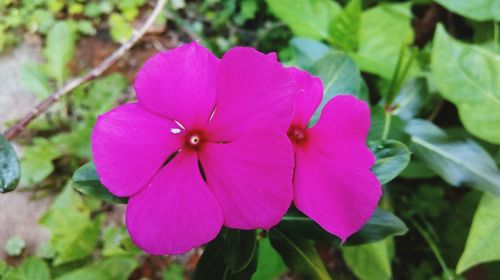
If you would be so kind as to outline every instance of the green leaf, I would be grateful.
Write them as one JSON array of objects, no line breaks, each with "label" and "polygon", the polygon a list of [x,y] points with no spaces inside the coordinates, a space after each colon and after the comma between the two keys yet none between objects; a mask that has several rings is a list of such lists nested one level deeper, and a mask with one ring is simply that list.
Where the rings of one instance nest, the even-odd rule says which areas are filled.
[{"label": "green leaf", "polygon": [[404,235],[408,230],[408,229],[404,222],[392,213],[387,211],[380,208],[377,208],[375,212],[368,222],[362,227],[360,231],[349,237],[344,246],[357,245],[376,242],[384,239],[388,237],[395,236]]},{"label": "green leaf", "polygon": [[53,264],[58,265],[85,258],[93,253],[99,239],[100,225],[102,221],[101,217],[97,217],[94,221],[90,219],[90,211],[84,203],[79,195],[68,184],[64,189],[56,198],[50,208],[40,219],[40,223],[49,229],[52,233],[51,244],[56,254]]},{"label": "green leaf", "polygon": [[496,0],[434,0],[451,11],[466,17],[480,21],[489,20],[500,21],[500,2]]},{"label": "green leaf", "polygon": [[50,272],[49,268],[46,263],[39,259],[34,257],[29,257],[19,266],[8,271],[3,279],[4,280],[51,280]]},{"label": "green leaf", "polygon": [[429,94],[426,79],[421,77],[413,78],[407,81],[403,86],[397,95],[393,103],[394,108],[393,113],[403,120],[408,120],[415,117],[424,107],[429,99]]},{"label": "green leaf", "polygon": [[231,268],[232,272],[239,272],[246,268],[250,263],[254,256],[256,248],[256,240],[257,234],[255,230],[248,230],[228,229],[224,237],[224,251],[223,256],[225,261],[227,265]]},{"label": "green leaf", "polygon": [[122,43],[126,41],[132,36],[133,30],[132,26],[129,24],[123,16],[117,13],[112,13],[108,19],[108,23],[111,29],[110,30],[113,41]]},{"label": "green leaf", "polygon": [[48,62],[44,65],[48,74],[57,81],[58,88],[62,86],[68,74],[68,69],[67,65],[73,56],[75,51],[76,37],[76,33],[71,23],[67,21],[58,21],[50,30],[46,39],[46,44],[43,53],[47,61]]},{"label": "green leaf", "polygon": [[0,279],[4,279],[4,277],[8,271],[9,269],[8,265],[2,260],[0,260]]},{"label": "green leaf", "polygon": [[358,52],[352,55],[362,70],[379,76],[390,81],[395,70],[399,53],[402,46],[411,44],[413,40],[413,33],[410,22],[412,17],[410,9],[412,3],[404,3],[402,4],[381,4],[367,10],[362,13],[360,39]]},{"label": "green leaf", "polygon": [[257,269],[251,280],[273,280],[277,279],[287,270],[285,265],[281,257],[274,249],[271,245],[268,238],[264,238],[259,241],[259,253]]},{"label": "green leaf", "polygon": [[475,213],[470,231],[467,240],[464,251],[459,261],[456,269],[457,273],[461,274],[471,267],[480,263],[495,261],[500,259],[500,236],[500,212],[498,211],[500,208],[500,198],[485,194],[484,194]]},{"label": "green leaf", "polygon": [[330,99],[339,94],[351,94],[361,99],[365,100],[369,97],[362,94],[361,86],[363,82],[358,68],[353,60],[346,54],[342,52],[333,50],[325,55],[314,64],[310,70],[311,74],[320,77],[322,81],[324,90],[324,96],[320,105],[311,119],[310,124],[311,125],[317,122],[322,109]]},{"label": "green leaf", "polygon": [[103,256],[109,257],[118,256],[135,256],[141,253],[140,249],[135,246],[131,240],[129,235],[127,231],[124,226],[110,226],[105,229],[103,235],[103,248],[102,252]]},{"label": "green leaf", "polygon": [[283,227],[278,226],[271,229],[269,233],[269,236],[271,244],[279,253],[291,271],[295,272],[304,279],[331,279],[312,241],[301,236],[285,230]]},{"label": "green leaf", "polygon": [[0,193],[3,193],[14,190],[18,184],[21,172],[19,161],[15,151],[11,144],[6,140],[2,134],[0,134]]},{"label": "green leaf", "polygon": [[163,280],[183,280],[184,278],[184,269],[182,265],[175,263],[173,263],[167,268],[163,270],[162,275]]},{"label": "green leaf", "polygon": [[411,136],[411,143],[410,148],[420,160],[427,164],[429,168],[444,179],[445,181],[454,186],[459,186],[463,184],[500,196],[500,173],[494,161],[491,157],[484,149],[471,139],[454,139],[450,137],[442,130],[430,122],[423,120],[414,119],[408,123],[406,130]]},{"label": "green leaf", "polygon": [[88,162],[77,170],[73,175],[72,180],[74,184],[72,185],[80,192],[88,196],[113,203],[127,203],[127,198],[116,197],[108,191],[106,187],[102,185],[100,181],[93,162]]},{"label": "green leaf", "polygon": [[48,78],[42,71],[39,65],[26,64],[22,66],[20,73],[23,85],[26,89],[36,94],[40,98],[45,98],[51,94],[52,90],[49,84]]},{"label": "green leaf", "polygon": [[257,268],[257,259],[258,253],[256,252],[253,259],[247,267],[241,271],[236,273],[233,273],[228,265],[226,265],[224,258],[224,240],[220,234],[218,237],[206,246],[204,252],[195,269],[193,276],[193,280],[209,279],[234,280],[240,280],[251,279]]},{"label": "green leaf", "polygon": [[434,44],[432,52],[432,63],[431,67],[435,82],[442,96],[457,106],[461,120],[466,129],[477,137],[496,144],[500,144],[500,129],[494,129],[500,125],[500,78],[500,56],[477,46],[463,44],[451,38],[446,32],[442,26],[438,26],[434,40]]},{"label": "green leaf", "polygon": [[63,154],[55,147],[51,141],[41,137],[33,138],[33,145],[29,146],[24,149],[21,161],[21,168],[23,171],[21,179],[21,183],[28,186],[39,183],[51,174],[54,170],[53,160],[60,157]]},{"label": "green leaf", "polygon": [[137,259],[130,257],[114,257],[101,260],[88,266],[81,268],[75,270],[65,274],[57,278],[57,280],[85,280],[89,279],[110,280],[125,280],[129,278],[129,276],[135,269],[138,265]]},{"label": "green leaf", "polygon": [[322,57],[332,50],[331,48],[324,44],[318,41],[306,38],[294,37],[290,42],[290,46],[294,54],[295,63],[302,69],[308,69]]},{"label": "green leaf", "polygon": [[341,8],[336,2],[328,0],[266,0],[267,3],[272,13],[288,25],[296,36],[306,37],[319,40],[329,38],[329,29],[332,19],[341,12]]},{"label": "green leaf", "polygon": [[[383,135],[387,119],[386,118],[386,113],[383,107],[378,105],[371,108],[371,124],[368,136],[368,140],[369,142],[381,140]],[[402,119],[395,115],[392,115],[390,121],[390,130],[387,138],[397,140],[406,143],[408,136],[404,132],[405,123]]]},{"label": "green leaf", "polygon": [[26,245],[26,242],[19,236],[17,235],[10,238],[9,239],[6,243],[4,247],[6,253],[10,256],[19,256],[22,252]]},{"label": "green leaf", "polygon": [[346,6],[339,14],[335,16],[331,25],[330,26],[328,42],[333,45],[337,46],[341,49],[345,51],[355,51],[358,47],[360,35],[361,18],[362,6],[362,0],[350,0]]},{"label": "green leaf", "polygon": [[406,146],[402,143],[398,141],[394,140],[381,140],[370,144],[371,148],[375,155],[377,160],[372,168],[372,170],[382,184],[386,184],[396,177],[405,169],[408,164],[410,160],[410,152]]},{"label": "green leaf", "polygon": [[391,239],[387,239],[374,243],[366,244],[358,246],[342,247],[342,251],[343,257],[347,265],[356,276],[361,280],[383,280],[392,278],[391,263],[393,252],[393,243]]}]

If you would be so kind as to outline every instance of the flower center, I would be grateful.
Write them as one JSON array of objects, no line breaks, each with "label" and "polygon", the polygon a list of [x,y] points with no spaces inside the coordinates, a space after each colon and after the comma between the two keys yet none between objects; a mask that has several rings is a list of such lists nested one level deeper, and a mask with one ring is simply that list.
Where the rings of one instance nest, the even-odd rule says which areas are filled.
[{"label": "flower center", "polygon": [[305,142],[307,137],[306,130],[307,129],[295,126],[291,126],[288,131],[288,133],[287,133],[290,140],[295,144],[300,144]]},{"label": "flower center", "polygon": [[203,136],[201,132],[197,131],[194,131],[186,133],[184,143],[185,141],[185,147],[188,149],[195,150],[199,150],[203,142]]}]

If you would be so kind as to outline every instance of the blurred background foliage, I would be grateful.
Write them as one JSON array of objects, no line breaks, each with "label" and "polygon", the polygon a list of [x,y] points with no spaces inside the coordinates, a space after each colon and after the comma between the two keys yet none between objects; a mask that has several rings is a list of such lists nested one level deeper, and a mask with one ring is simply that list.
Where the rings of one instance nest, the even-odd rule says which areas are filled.
[{"label": "blurred background foliage", "polygon": [[[9,236],[2,248],[6,257],[0,261],[0,279],[253,279],[446,279],[497,279],[500,274],[500,148],[500,44],[499,40],[500,0],[424,0],[402,1],[365,0],[171,0],[140,43],[100,78],[82,85],[30,125],[13,145],[20,154],[21,174],[19,191],[33,200],[50,199],[50,204],[38,223],[51,232],[50,240],[30,248],[21,235]],[[82,165],[91,160],[90,135],[96,116],[119,104],[132,100],[134,75],[145,60],[155,53],[197,39],[219,56],[235,45],[252,46],[264,52],[276,52],[283,63],[303,68],[323,79],[326,99],[342,93],[350,93],[370,103],[372,110],[372,126],[368,141],[377,158],[374,171],[384,185],[384,196],[376,213],[364,229],[341,246],[336,238],[327,235],[312,222],[292,208],[279,226],[269,232],[239,233],[235,242],[234,232],[225,231],[201,253],[201,248],[183,256],[149,256],[139,251],[132,243],[123,224],[123,203],[102,189],[92,164]],[[23,88],[41,100],[72,78],[88,71],[129,38],[150,12],[156,2],[144,0],[0,0],[0,56],[8,57],[18,46],[26,44],[39,51],[40,58],[19,68]],[[16,215],[7,204],[1,204],[0,215]],[[319,110],[311,122],[317,121]],[[10,225],[3,224],[0,232]],[[7,152],[0,159],[7,160]]]}]

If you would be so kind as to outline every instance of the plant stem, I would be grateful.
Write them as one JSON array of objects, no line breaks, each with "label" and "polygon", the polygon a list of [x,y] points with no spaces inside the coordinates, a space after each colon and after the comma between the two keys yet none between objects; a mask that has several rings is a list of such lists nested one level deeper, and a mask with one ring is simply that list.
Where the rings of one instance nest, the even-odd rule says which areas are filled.
[{"label": "plant stem", "polygon": [[139,41],[156,19],[162,10],[167,0],[158,0],[155,7],[143,25],[137,30],[135,30],[131,38],[105,59],[96,67],[86,74],[69,81],[40,103],[24,117],[12,127],[6,131],[5,136],[6,140],[11,140],[26,128],[29,123],[45,112],[62,97],[70,93],[74,89],[84,83],[98,77],[119,59],[133,46]]},{"label": "plant stem", "polygon": [[386,140],[388,138],[390,130],[392,116],[392,112],[388,111],[384,111],[384,126],[382,136],[382,140]]}]

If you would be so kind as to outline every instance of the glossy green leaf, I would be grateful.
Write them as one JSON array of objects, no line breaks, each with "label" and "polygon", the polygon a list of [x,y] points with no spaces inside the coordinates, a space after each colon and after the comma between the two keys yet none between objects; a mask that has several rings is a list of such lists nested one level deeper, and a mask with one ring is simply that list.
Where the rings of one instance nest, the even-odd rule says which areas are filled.
[{"label": "glossy green leaf", "polygon": [[432,71],[436,85],[442,96],[458,107],[460,118],[466,129],[474,135],[489,142],[500,144],[500,129],[494,129],[500,126],[500,78],[500,55],[474,45],[466,45],[455,40],[448,35],[442,26],[438,26],[434,40],[434,44],[432,52]]},{"label": "glossy green leaf", "polygon": [[391,264],[393,253],[393,243],[391,239],[386,239],[377,242],[363,245],[346,247],[342,247],[342,251],[343,257],[347,265],[356,276],[361,280],[387,280],[392,278]]},{"label": "glossy green leaf", "polygon": [[108,191],[106,187],[102,185],[100,181],[93,162],[88,162],[77,170],[73,175],[72,180],[74,184],[73,185],[77,190],[83,194],[102,200],[104,200],[113,203],[127,203],[127,198],[116,197]]},{"label": "glossy green leaf", "polygon": [[493,20],[500,21],[500,2],[496,0],[434,0],[451,11],[461,15],[465,17],[471,18],[479,21],[486,20]]},{"label": "glossy green leaf", "polygon": [[356,245],[377,242],[384,239],[388,237],[395,236],[404,235],[408,230],[408,229],[404,222],[392,213],[382,209],[377,208],[375,212],[368,222],[356,233],[347,239],[345,246]]},{"label": "glossy green leaf", "polygon": [[423,109],[430,97],[427,86],[427,82],[425,78],[420,77],[418,78],[413,78],[407,81],[402,87],[395,99],[393,105],[395,109],[394,109],[393,113],[402,119],[407,120],[415,117]]},{"label": "glossy green leaf", "polygon": [[450,137],[442,130],[430,122],[423,120],[413,120],[407,124],[406,130],[411,136],[411,143],[410,148],[420,160],[427,164],[429,168],[444,179],[445,181],[454,186],[466,185],[500,196],[500,172],[494,161],[488,153],[479,145],[471,139],[454,139]]},{"label": "glossy green leaf", "polygon": [[336,2],[328,0],[266,0],[267,3],[272,13],[288,25],[296,36],[307,37],[313,39],[327,39],[329,36],[329,27],[333,18],[342,10]]},{"label": "glossy green leaf", "polygon": [[271,229],[269,233],[269,237],[272,245],[279,253],[291,271],[295,272],[304,279],[318,279],[322,280],[327,279],[331,279],[315,247],[313,242],[296,233],[285,230],[283,227],[278,226]]},{"label": "glossy green leaf", "polygon": [[386,184],[396,177],[405,169],[408,164],[410,160],[410,152],[406,146],[402,143],[398,141],[394,140],[382,140],[370,144],[372,150],[376,156],[376,160],[375,164],[372,168],[372,170],[382,184]]},{"label": "glossy green leaf", "polygon": [[102,219],[98,217],[93,220],[90,219],[90,210],[83,202],[79,194],[77,193],[68,184],[64,189],[56,198],[50,208],[40,219],[40,223],[49,229],[52,233],[51,244],[56,254],[53,264],[58,265],[85,258],[93,253],[98,241]]},{"label": "glossy green leaf", "polygon": [[500,260],[500,231],[500,198],[492,196],[488,194],[484,194],[475,213],[470,231],[468,235],[464,251],[458,263],[456,270],[459,275],[475,265],[486,262],[496,261]]},{"label": "glossy green leaf", "polygon": [[228,229],[224,237],[224,251],[223,256],[225,261],[227,265],[231,268],[232,272],[239,272],[246,268],[250,263],[254,256],[257,244],[256,241],[257,234],[255,230],[248,230]]},{"label": "glossy green leaf", "polygon": [[44,48],[43,53],[47,61],[45,65],[46,72],[57,81],[58,87],[61,87],[68,74],[68,69],[67,65],[73,56],[75,51],[76,37],[76,32],[70,22],[66,21],[58,21],[49,31],[46,40],[46,44]]},{"label": "glossy green leaf", "polygon": [[230,268],[226,263],[224,259],[224,239],[220,235],[205,247],[204,252],[197,265],[193,275],[193,280],[211,279],[232,280],[249,280],[255,272],[257,268],[257,264],[258,252],[255,253],[253,259],[246,267],[246,268],[239,272],[233,273]]},{"label": "glossy green leaf", "polygon": [[[378,141],[382,139],[383,134],[387,121],[385,112],[382,106],[373,106],[371,109],[371,124],[368,136],[368,142]],[[390,129],[387,138],[397,140],[401,142],[406,142],[408,137],[404,131],[405,123],[402,119],[395,115],[392,115],[390,121]]]},{"label": "glossy green leaf", "polygon": [[21,171],[19,161],[15,151],[11,144],[0,133],[0,193],[3,193],[14,190],[17,186],[19,182]]},{"label": "glossy green leaf", "polygon": [[311,119],[310,125],[316,123],[320,115],[322,109],[330,99],[339,94],[350,94],[366,101],[368,97],[361,87],[363,82],[358,68],[353,60],[345,53],[333,50],[320,58],[310,69],[311,74],[318,76],[322,80],[324,92],[324,96],[320,105]]},{"label": "glossy green leaf", "polygon": [[110,280],[124,280],[128,279],[130,274],[134,271],[138,264],[137,260],[135,258],[127,257],[116,257],[100,260],[92,264],[75,270],[65,274],[55,279],[58,280],[85,280],[89,279]]},{"label": "glossy green leaf", "polygon": [[306,38],[294,37],[290,42],[290,46],[294,54],[294,59],[297,66],[303,69],[308,69],[322,57],[331,51],[331,48],[324,44],[318,41]]},{"label": "glossy green leaf", "polygon": [[400,50],[402,46],[409,45],[413,40],[413,33],[410,22],[412,17],[410,9],[411,3],[404,3],[402,4],[380,4],[363,12],[361,22],[361,27],[359,47],[357,53],[352,54],[359,66],[361,70],[378,75],[387,80],[391,79],[395,70]]},{"label": "glossy green leaf", "polygon": [[264,238],[259,241],[259,254],[258,261],[257,270],[253,276],[252,275],[252,280],[274,280],[279,278],[287,269],[281,257],[271,245],[268,238]]},{"label": "glossy green leaf", "polygon": [[45,262],[40,259],[34,257],[30,257],[25,260],[17,267],[11,269],[7,271],[6,275],[1,279],[6,280],[50,280],[51,278],[50,272],[49,268]]},{"label": "glossy green leaf", "polygon": [[345,51],[355,51],[358,47],[360,36],[362,1],[360,0],[350,0],[345,7],[339,14],[335,16],[331,25],[330,26],[328,42],[333,45],[337,46],[341,49]]}]

